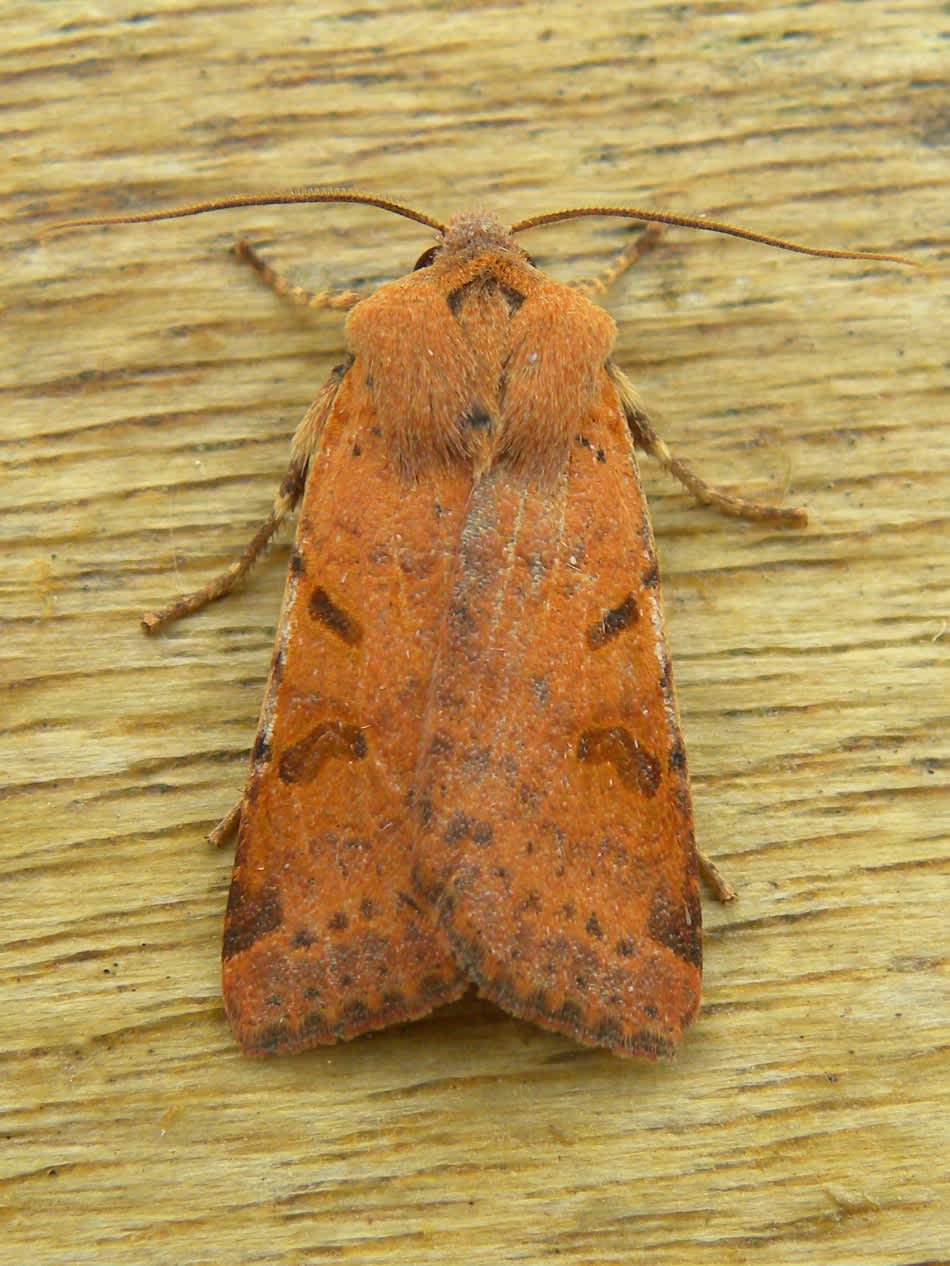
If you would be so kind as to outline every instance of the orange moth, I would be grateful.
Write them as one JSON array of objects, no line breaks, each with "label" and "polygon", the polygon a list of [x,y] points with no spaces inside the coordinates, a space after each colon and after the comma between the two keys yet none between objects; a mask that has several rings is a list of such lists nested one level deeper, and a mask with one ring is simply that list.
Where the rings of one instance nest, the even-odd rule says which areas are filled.
[{"label": "orange moth", "polygon": [[457,215],[446,225],[384,198],[350,192],[311,190],[69,223],[73,225],[155,220],[238,206],[293,202],[364,202],[418,221],[439,235],[409,275],[365,297],[306,293],[276,274],[244,243],[239,250],[277,291],[315,307],[349,307],[346,360],[333,371],[294,435],[290,465],[270,515],[238,561],[216,580],[145,619],[149,631],[222,597],[246,574],[287,515],[299,506],[297,531],[267,690],[243,799],[213,835],[240,830],[223,938],[225,1006],[239,1043],[249,1055],[292,1052],[424,1016],[472,987],[511,1013],[622,1056],[669,1056],[698,1011],[701,982],[700,868],[722,900],[733,894],[695,846],[687,768],[665,636],[653,535],[637,474],[636,447],[651,454],[701,501],[730,514],[802,525],[806,515],[744,501],[710,488],[667,450],[611,356],[616,326],[588,297],[631,264],[660,231],[648,228],[601,277],[571,287],[544,276],[514,238],[525,229],[578,216],[610,215],[717,231],[812,255],[908,262],[898,256],[810,248],[711,221],[634,208],[594,207],[545,214],[506,228],[487,213]]}]

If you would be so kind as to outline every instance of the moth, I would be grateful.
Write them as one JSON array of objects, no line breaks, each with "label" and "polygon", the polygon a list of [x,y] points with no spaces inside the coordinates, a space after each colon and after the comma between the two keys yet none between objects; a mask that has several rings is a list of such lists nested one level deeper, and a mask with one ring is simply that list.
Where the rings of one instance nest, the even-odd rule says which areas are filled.
[{"label": "moth", "polygon": [[[223,946],[223,1000],[239,1044],[250,1055],[297,1051],[421,1017],[474,987],[506,1011],[620,1056],[670,1056],[699,1009],[702,965],[700,869],[723,900],[733,893],[695,846],[687,766],[664,627],[657,560],[634,450],[650,453],[699,500],[729,514],[801,525],[806,514],[744,501],[712,488],[669,452],[612,356],[615,322],[588,298],[630,265],[667,223],[717,231],[812,255],[907,262],[898,256],[811,248],[711,221],[634,208],[596,207],[554,212],[504,227],[492,214],[469,213],[441,222],[385,198],[349,192],[310,190],[72,223],[147,221],[275,202],[363,202],[418,221],[438,234],[410,274],[365,297],[307,293],[274,272],[244,243],[239,250],[277,291],[315,307],[349,307],[346,358],[332,373],[294,435],[290,464],[271,513],[238,561],[214,581],[145,619],[150,632],[225,595],[244,577],[290,512],[300,509],[275,649],[244,798],[213,835],[239,829]],[[570,287],[545,276],[515,238],[527,228],[587,215],[627,216],[651,225],[601,277]]]}]

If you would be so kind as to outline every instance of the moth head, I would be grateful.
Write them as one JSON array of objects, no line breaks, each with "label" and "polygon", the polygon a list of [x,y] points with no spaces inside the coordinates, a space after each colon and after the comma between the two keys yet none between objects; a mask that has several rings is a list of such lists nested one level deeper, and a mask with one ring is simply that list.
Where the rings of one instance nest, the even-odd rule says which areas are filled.
[{"label": "moth head", "polygon": [[420,270],[431,266],[440,260],[455,263],[474,258],[487,252],[508,254],[523,262],[533,263],[532,259],[514,240],[508,228],[491,213],[486,211],[463,212],[451,218],[443,232],[440,241],[423,252],[414,266],[414,270]]}]

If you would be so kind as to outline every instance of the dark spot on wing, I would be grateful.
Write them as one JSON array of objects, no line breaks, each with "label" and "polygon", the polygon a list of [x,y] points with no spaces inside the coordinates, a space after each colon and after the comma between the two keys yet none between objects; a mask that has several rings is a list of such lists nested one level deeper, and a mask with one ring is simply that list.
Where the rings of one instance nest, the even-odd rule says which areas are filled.
[{"label": "dark spot on wing", "polygon": [[680,772],[684,771],[686,767],[686,754],[682,744],[676,742],[670,751],[668,761],[668,768],[671,773]]},{"label": "dark spot on wing", "polygon": [[454,812],[448,821],[445,832],[445,841],[450,844],[455,844],[468,837],[471,832],[471,822],[469,818],[460,812]]},{"label": "dark spot on wing", "polygon": [[329,629],[348,645],[354,646],[360,644],[364,635],[360,623],[343,608],[334,601],[323,587],[318,586],[312,591],[309,602],[309,610],[312,617]]},{"label": "dark spot on wing", "polygon": [[601,925],[596,915],[592,913],[588,919],[586,925],[586,930],[589,935],[596,939],[602,939],[604,935]]},{"label": "dark spot on wing", "polygon": [[475,822],[472,833],[472,839],[474,843],[483,847],[492,844],[494,840],[494,835],[492,826],[489,822],[483,821]]},{"label": "dark spot on wing", "polygon": [[285,664],[285,652],[283,646],[275,652],[272,660],[271,673],[272,680],[275,684],[279,684],[282,678]]},{"label": "dark spot on wing", "polygon": [[451,736],[443,731],[437,731],[433,736],[430,742],[429,751],[429,756],[450,756],[454,749],[454,744]]},{"label": "dark spot on wing", "polygon": [[582,1007],[571,999],[565,999],[561,1006],[552,1014],[552,1019],[565,1025],[572,1029],[581,1029],[584,1013]]},{"label": "dark spot on wing", "polygon": [[367,1026],[370,1016],[369,1007],[361,1000],[357,999],[347,1002],[343,1009],[343,1019],[337,1030],[340,1036],[344,1036],[348,1032],[355,1028],[357,1032],[364,1030]]},{"label": "dark spot on wing", "polygon": [[281,926],[283,919],[283,910],[277,885],[265,882],[259,889],[249,890],[235,877],[231,884],[226,914],[222,956],[226,960],[250,948],[260,939]]},{"label": "dark spot on wing", "polygon": [[283,782],[291,784],[307,783],[315,779],[327,761],[332,759],[359,760],[364,758],[367,752],[366,738],[361,728],[339,721],[325,721],[316,726],[307,737],[284,751],[279,762],[279,776]]},{"label": "dark spot on wing", "polygon": [[593,649],[600,649],[623,632],[638,622],[640,613],[634,594],[629,594],[619,605],[604,612],[600,619],[587,629],[587,643]]},{"label": "dark spot on wing", "polygon": [[660,765],[655,756],[648,752],[622,725],[605,728],[593,728],[584,732],[578,740],[576,752],[579,759],[593,764],[608,763],[613,765],[622,784],[630,790],[634,790],[649,798],[656,795],[662,776]]},{"label": "dark spot on wing", "polygon": [[449,620],[451,630],[454,636],[461,640],[471,636],[478,631],[478,623],[466,602],[462,600],[452,604],[449,609]]},{"label": "dark spot on wing", "polygon": [[543,903],[541,895],[536,889],[531,889],[525,895],[518,904],[516,908],[523,913],[540,913],[543,908]]},{"label": "dark spot on wing", "polygon": [[655,894],[651,905],[648,929],[653,940],[667,947],[684,960],[698,967],[702,964],[699,902],[692,903],[684,899],[672,900],[667,890],[661,887]]}]

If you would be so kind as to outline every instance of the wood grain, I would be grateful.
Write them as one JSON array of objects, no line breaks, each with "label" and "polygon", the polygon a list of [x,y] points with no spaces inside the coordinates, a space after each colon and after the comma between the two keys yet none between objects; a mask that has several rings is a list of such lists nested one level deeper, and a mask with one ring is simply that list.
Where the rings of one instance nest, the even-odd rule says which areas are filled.
[{"label": "wood grain", "polygon": [[[4,16],[0,499],[3,687],[0,960],[0,1262],[87,1263],[709,1263],[905,1264],[949,1260],[946,956],[948,507],[946,391],[946,66],[940,5],[572,2],[381,6],[59,2],[10,5]],[[661,473],[647,470],[702,843],[741,891],[733,908],[707,902],[706,1005],[674,1065],[621,1064],[465,1000],[426,1022],[302,1057],[255,1063],[239,1056],[222,1015],[217,956],[230,859],[201,840],[239,793],[269,657],[287,547],[277,547],[240,595],[150,641],[138,629],[139,614],[217,571],[267,512],[294,426],[340,352],[340,320],[285,308],[226,251],[243,234],[305,284],[368,287],[407,271],[430,236],[365,209],[265,209],[170,224],[36,237],[56,219],[334,180],[387,191],[442,217],[473,203],[512,217],[594,200],[652,202],[830,245],[903,250],[931,267],[925,272],[778,256],[751,245],[676,231],[607,300],[622,329],[617,360],[638,384],[670,444],[709,478],[752,496],[808,505],[813,522],[801,532],[728,521],[692,506]],[[623,224],[592,222],[534,232],[528,245],[562,279],[591,272],[625,239]]]}]

